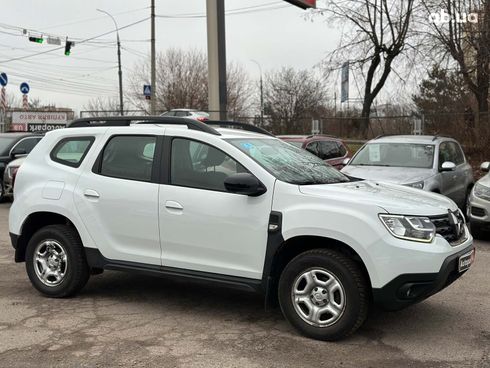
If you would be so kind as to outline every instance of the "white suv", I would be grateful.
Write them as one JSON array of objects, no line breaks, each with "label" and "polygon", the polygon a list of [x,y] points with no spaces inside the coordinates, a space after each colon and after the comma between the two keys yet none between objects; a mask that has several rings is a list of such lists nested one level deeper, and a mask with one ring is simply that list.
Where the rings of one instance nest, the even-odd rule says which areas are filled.
[{"label": "white suv", "polygon": [[370,181],[355,181],[327,165],[315,156],[245,124],[222,123],[244,129],[215,128],[194,120],[157,117],[137,118],[116,118],[79,119],[66,129],[49,132],[20,168],[15,184],[15,200],[10,211],[10,232],[17,262],[26,262],[27,273],[34,287],[47,296],[64,297],[77,293],[86,283],[90,274],[100,273],[104,269],[144,272],[182,279],[209,281],[264,294],[268,304],[278,301],[286,319],[303,334],[318,339],[333,340],[348,336],[363,324],[371,301],[388,309],[399,309],[422,300],[444,288],[466,271],[474,260],[474,248],[462,214],[454,202],[440,195],[401,186]]}]

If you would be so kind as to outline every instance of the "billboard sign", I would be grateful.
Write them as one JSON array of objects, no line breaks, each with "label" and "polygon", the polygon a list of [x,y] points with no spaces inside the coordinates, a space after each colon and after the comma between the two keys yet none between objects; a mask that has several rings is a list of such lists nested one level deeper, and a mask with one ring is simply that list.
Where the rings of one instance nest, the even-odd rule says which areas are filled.
[{"label": "billboard sign", "polygon": [[299,7],[303,9],[314,8],[316,8],[316,0],[284,0],[287,2]]},{"label": "billboard sign", "polygon": [[66,126],[67,122],[67,112],[44,112],[14,111],[12,114],[12,129],[20,131],[28,131],[32,132],[45,131],[62,128]]}]

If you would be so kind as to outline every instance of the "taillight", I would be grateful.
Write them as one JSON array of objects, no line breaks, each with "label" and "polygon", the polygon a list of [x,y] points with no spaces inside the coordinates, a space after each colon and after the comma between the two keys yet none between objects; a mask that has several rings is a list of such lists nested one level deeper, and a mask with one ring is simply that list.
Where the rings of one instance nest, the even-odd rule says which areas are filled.
[{"label": "taillight", "polygon": [[208,120],[208,118],[204,117],[197,117],[197,120],[201,122],[204,122]]}]

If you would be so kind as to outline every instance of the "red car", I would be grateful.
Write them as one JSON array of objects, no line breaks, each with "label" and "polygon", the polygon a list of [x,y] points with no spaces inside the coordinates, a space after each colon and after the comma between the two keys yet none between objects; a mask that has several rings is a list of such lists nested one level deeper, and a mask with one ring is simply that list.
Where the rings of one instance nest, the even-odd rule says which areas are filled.
[{"label": "red car", "polygon": [[308,136],[294,135],[285,135],[277,137],[283,140],[298,147],[306,150],[314,154],[329,164],[338,169],[340,169],[344,167],[343,161],[347,158],[351,157],[348,149],[341,139],[326,135],[312,135]]}]

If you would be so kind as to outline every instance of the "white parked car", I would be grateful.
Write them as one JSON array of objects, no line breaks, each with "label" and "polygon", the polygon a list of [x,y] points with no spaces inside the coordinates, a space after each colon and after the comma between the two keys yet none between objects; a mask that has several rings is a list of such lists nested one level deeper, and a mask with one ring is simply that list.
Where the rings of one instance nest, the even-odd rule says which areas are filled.
[{"label": "white parked car", "polygon": [[477,238],[483,237],[485,231],[490,232],[490,176],[489,172],[490,168],[490,162],[485,162],[481,164],[481,170],[486,173],[474,186],[469,199],[469,204],[467,207],[467,218],[470,219],[472,234]]},{"label": "white parked car", "polygon": [[172,109],[160,115],[160,116],[165,117],[174,117],[187,118],[197,120],[203,122],[209,120],[210,116],[207,112],[200,111],[192,109]]},{"label": "white parked car", "polygon": [[[19,169],[15,187],[15,201],[10,209],[9,228],[17,262],[25,262],[28,275],[35,288],[49,297],[65,297],[78,293],[91,275],[104,269],[134,271],[189,280],[203,280],[264,294],[268,304],[277,300],[286,319],[304,335],[321,340],[336,340],[351,334],[364,323],[371,301],[388,309],[399,309],[422,300],[443,289],[467,271],[474,259],[475,251],[463,215],[454,202],[440,195],[393,184],[381,184],[375,181],[353,181],[315,156],[269,135],[248,131],[261,129],[237,123],[244,130],[216,128],[193,120],[149,117],[146,124],[131,125],[130,117],[86,119],[75,121],[71,128],[49,132]],[[108,126],[96,119],[127,126]]]}]

